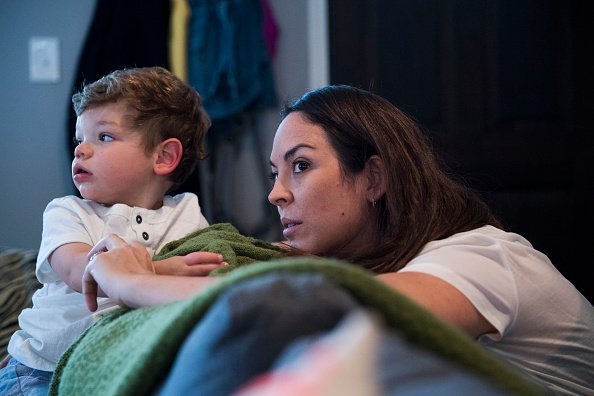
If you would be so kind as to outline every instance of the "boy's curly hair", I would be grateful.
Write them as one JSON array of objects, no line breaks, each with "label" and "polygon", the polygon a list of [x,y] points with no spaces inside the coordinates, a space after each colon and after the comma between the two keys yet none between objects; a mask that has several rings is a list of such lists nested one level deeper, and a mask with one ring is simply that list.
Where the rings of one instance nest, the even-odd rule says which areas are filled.
[{"label": "boy's curly hair", "polygon": [[201,98],[196,90],[162,67],[148,67],[117,70],[92,83],[84,85],[82,89],[71,97],[77,117],[90,108],[110,103],[122,102],[129,108],[130,114],[126,117],[129,127],[134,131],[142,134],[146,151],[150,152],[161,142],[170,138],[178,138],[183,146],[183,154],[180,163],[170,177],[176,186],[183,183],[194,170],[199,160],[203,159],[205,155],[204,145],[206,133],[212,123],[202,105]]}]

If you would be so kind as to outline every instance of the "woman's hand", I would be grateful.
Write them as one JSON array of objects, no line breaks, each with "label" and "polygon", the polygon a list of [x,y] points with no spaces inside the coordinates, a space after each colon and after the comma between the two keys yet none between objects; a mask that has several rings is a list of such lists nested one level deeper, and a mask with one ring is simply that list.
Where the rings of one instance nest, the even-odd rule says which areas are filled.
[{"label": "woman's hand", "polygon": [[[112,298],[119,305],[129,307],[136,307],[161,304],[188,298],[218,282],[221,278],[205,276],[179,276],[158,275],[153,262],[146,249],[142,244],[135,242],[129,244],[113,233],[97,243],[89,253],[89,263],[85,269],[82,281],[82,291],[88,308],[92,311],[97,311],[97,298],[100,290],[108,297]],[[210,271],[209,266],[218,267],[225,264],[218,254],[208,253],[192,253],[182,257],[177,257],[168,264],[172,267],[187,266],[204,267],[195,269],[203,275]]]},{"label": "woman's hand", "polygon": [[164,275],[189,276],[206,276],[213,270],[221,266],[225,266],[228,264],[223,261],[223,256],[217,253],[203,252],[194,252],[184,256],[177,256],[153,262],[157,274]]},{"label": "woman's hand", "polygon": [[120,305],[126,305],[123,297],[127,290],[126,280],[133,276],[140,274],[156,274],[152,260],[144,246],[136,242],[129,244],[115,234],[111,234],[104,238],[94,246],[88,254],[89,262],[83,274],[82,281],[82,292],[89,310],[96,311],[97,307],[98,288],[100,287],[107,296],[113,299]]}]

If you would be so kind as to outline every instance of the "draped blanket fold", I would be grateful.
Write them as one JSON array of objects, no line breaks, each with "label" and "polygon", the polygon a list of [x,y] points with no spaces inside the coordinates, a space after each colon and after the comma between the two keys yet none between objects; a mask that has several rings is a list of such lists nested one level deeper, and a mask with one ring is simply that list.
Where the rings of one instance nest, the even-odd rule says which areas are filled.
[{"label": "draped blanket fold", "polygon": [[[102,395],[144,395],[153,393],[169,371],[179,349],[189,332],[223,293],[247,280],[272,274],[317,274],[349,293],[355,300],[381,317],[387,329],[408,342],[438,355],[456,365],[491,380],[509,394],[542,394],[541,390],[512,367],[457,330],[441,321],[412,301],[375,279],[369,272],[348,263],[336,260],[308,257],[290,257],[278,258],[278,251],[272,247],[271,261],[262,261],[239,267],[222,277],[220,282],[190,299],[159,306],[141,308],[132,310],[120,309],[107,314],[81,336],[63,355],[55,371],[50,390],[50,395],[65,394]],[[268,248],[257,241],[250,241],[260,248]],[[178,243],[171,251],[180,247]]]},{"label": "draped blanket fold", "polygon": [[267,261],[272,259],[281,257],[283,255],[279,248],[267,242],[254,238],[242,235],[234,226],[229,223],[217,223],[198,231],[178,240],[166,244],[163,248],[154,258],[154,260],[160,260],[175,256],[181,256],[198,251],[219,253],[223,255],[224,259],[229,265],[211,272],[211,275],[218,275],[229,272],[238,267],[260,261]]}]

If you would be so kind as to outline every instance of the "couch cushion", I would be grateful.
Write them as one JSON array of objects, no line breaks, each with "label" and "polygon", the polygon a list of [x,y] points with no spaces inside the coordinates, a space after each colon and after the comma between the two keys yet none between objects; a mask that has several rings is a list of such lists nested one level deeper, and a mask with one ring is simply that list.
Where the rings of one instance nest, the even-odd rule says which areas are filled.
[{"label": "couch cushion", "polygon": [[0,358],[6,355],[6,347],[11,336],[18,328],[18,316],[22,309],[32,306],[31,298],[33,293],[41,286],[35,276],[35,266],[37,254],[37,250],[17,249],[12,248],[0,247]]}]

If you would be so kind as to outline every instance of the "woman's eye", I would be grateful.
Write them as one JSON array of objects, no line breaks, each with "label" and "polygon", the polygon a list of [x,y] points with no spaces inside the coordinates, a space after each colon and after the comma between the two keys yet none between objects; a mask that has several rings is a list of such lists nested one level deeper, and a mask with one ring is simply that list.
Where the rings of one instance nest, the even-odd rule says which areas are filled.
[{"label": "woman's eye", "polygon": [[278,172],[276,171],[271,171],[268,177],[269,177],[270,180],[275,181],[277,180],[278,176]]},{"label": "woman's eye", "polygon": [[302,161],[297,161],[299,162],[294,163],[293,167],[294,165],[293,171],[296,173],[300,173],[306,170],[310,167],[310,164],[306,162]]},{"label": "woman's eye", "polygon": [[80,145],[82,142],[82,140],[75,137],[73,138],[73,142],[75,145],[76,146]]},{"label": "woman's eye", "polygon": [[105,142],[109,142],[114,140],[114,138],[107,134],[103,133],[99,135],[99,140]]}]

